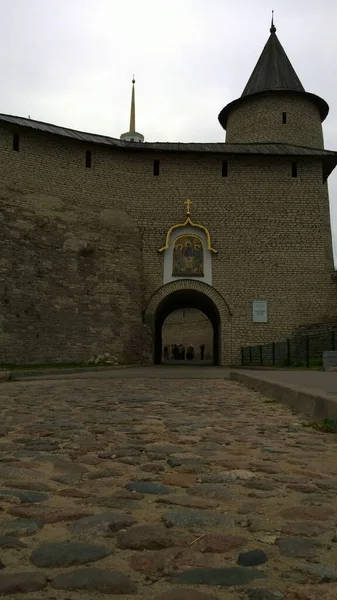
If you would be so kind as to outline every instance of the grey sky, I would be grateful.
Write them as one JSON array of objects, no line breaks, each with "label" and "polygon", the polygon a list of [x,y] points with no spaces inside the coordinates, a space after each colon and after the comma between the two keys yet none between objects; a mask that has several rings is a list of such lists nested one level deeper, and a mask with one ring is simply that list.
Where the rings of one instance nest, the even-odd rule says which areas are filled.
[{"label": "grey sky", "polygon": [[[337,151],[337,80],[336,76],[337,44],[337,0],[245,0],[0,0],[1,17],[0,24],[1,112],[33,118],[73,128],[117,137],[128,128],[132,73],[136,75],[136,127],[148,141],[224,141],[224,132],[217,120],[218,113],[227,103],[240,96],[269,34],[271,8],[275,10],[277,33],[305,89],[323,97],[331,108],[324,125],[325,147]],[[331,207],[335,251],[337,255],[337,169],[329,179]]]}]

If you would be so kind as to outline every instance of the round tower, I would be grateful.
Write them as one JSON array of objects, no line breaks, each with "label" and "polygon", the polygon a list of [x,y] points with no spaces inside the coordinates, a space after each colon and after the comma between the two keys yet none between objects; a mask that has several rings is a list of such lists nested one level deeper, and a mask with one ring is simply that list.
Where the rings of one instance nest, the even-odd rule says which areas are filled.
[{"label": "round tower", "polygon": [[322,124],[328,113],[329,109],[328,104],[321,98],[311,93],[306,92],[283,48],[276,34],[276,28],[272,19],[269,38],[240,98],[233,101],[223,108],[218,117],[221,125],[226,131],[226,143],[283,143],[320,148],[324,147]]},{"label": "round tower", "polygon": [[135,85],[135,80],[133,77],[132,82],[132,95],[131,100],[130,123],[130,127],[128,132],[121,134],[120,139],[125,141],[132,142],[144,142],[144,136],[140,133],[136,131],[135,126],[135,90],[134,83]]}]

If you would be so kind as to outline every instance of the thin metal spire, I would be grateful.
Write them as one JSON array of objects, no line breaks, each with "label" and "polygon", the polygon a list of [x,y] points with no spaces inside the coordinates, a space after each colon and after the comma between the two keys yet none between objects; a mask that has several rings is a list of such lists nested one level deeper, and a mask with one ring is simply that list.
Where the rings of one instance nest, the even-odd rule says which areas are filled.
[{"label": "thin metal spire", "polygon": [[136,132],[135,125],[135,90],[134,86],[135,82],[135,78],[133,74],[132,85],[132,94],[131,103],[130,122],[130,127],[129,131],[132,133]]},{"label": "thin metal spire", "polygon": [[276,28],[274,24],[274,10],[272,10],[272,14],[271,25],[270,31],[271,33],[275,33],[276,32]]}]

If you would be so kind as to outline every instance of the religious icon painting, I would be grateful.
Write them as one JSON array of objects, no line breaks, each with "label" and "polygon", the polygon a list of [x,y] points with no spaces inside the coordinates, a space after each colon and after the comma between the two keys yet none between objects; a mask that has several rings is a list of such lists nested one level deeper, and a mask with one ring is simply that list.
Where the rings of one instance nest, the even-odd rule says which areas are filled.
[{"label": "religious icon painting", "polygon": [[175,239],[173,250],[173,276],[177,276],[200,277],[204,276],[204,267],[203,244],[202,240],[198,237],[193,235],[183,235]]}]

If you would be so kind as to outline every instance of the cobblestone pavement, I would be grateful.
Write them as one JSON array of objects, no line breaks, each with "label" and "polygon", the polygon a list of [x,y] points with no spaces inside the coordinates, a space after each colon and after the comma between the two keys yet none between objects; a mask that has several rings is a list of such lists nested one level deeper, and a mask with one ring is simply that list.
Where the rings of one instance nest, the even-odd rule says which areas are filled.
[{"label": "cobblestone pavement", "polygon": [[128,599],[171,600],[332,600],[337,598],[337,539],[336,534],[337,436],[301,426],[306,419],[234,382],[218,379],[107,378],[3,383],[0,388],[1,414],[0,439],[0,595],[11,594],[12,599],[77,600],[102,599],[110,596]]}]

